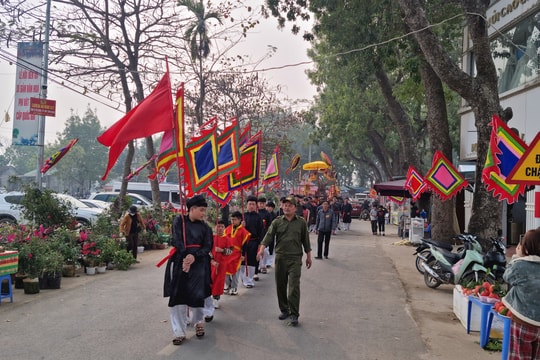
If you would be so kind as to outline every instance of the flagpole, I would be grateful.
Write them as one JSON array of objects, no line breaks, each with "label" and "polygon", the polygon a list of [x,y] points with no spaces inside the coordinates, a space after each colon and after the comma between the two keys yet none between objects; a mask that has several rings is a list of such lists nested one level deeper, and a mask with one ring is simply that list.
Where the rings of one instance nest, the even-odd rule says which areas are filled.
[{"label": "flagpole", "polygon": [[[47,0],[46,7],[45,30],[43,48],[43,53],[41,81],[40,99],[47,99],[48,64],[49,36],[50,26],[51,0]],[[43,166],[44,158],[45,116],[40,114],[38,117],[38,154],[36,178],[38,189],[41,190],[43,186],[41,169]]]}]

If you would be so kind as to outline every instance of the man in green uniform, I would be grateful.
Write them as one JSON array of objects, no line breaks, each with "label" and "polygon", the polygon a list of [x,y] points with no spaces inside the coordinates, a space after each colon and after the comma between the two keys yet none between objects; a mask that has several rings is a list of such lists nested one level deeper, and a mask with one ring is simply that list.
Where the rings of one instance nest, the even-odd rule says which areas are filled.
[{"label": "man in green uniform", "polygon": [[262,258],[265,248],[271,244],[275,237],[276,242],[275,249],[275,277],[278,302],[281,313],[278,318],[281,320],[290,319],[289,324],[295,327],[298,323],[300,298],[300,281],[303,252],[306,252],[306,266],[308,270],[312,266],[311,249],[308,230],[306,221],[302,217],[295,215],[297,203],[293,196],[288,196],[283,201],[282,207],[284,215],[277,217],[272,223],[259,247],[257,255],[258,259]]}]

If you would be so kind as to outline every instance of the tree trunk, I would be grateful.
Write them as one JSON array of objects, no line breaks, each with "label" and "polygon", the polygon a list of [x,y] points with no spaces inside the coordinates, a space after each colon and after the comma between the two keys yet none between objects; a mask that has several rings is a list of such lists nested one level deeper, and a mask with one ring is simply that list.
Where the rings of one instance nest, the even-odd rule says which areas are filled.
[{"label": "tree trunk", "polygon": [[[414,146],[414,138],[410,120],[402,105],[394,96],[391,83],[383,69],[379,67],[375,72],[375,75],[383,96],[388,104],[389,113],[399,135],[400,143],[400,155],[398,161],[402,163],[397,165],[397,167],[401,173],[391,175],[405,175],[407,171],[409,164],[419,168],[419,158],[415,147]],[[394,164],[393,169],[396,170],[396,164]]]},{"label": "tree trunk", "polygon": [[[424,88],[425,96],[427,107],[427,131],[430,142],[430,151],[433,155],[439,149],[448,159],[452,159],[452,145],[449,133],[449,129],[447,112],[443,86],[441,81],[430,65],[424,62],[420,65],[419,70]],[[454,234],[453,219],[454,221],[454,205],[453,201],[443,201],[432,193],[431,200],[432,205],[431,209],[432,237],[443,241],[451,238]]]},{"label": "tree trunk", "polygon": [[[497,84],[497,76],[490,49],[487,33],[487,24],[484,20],[489,1],[481,0],[464,0],[460,2],[472,42],[475,56],[477,73],[474,78],[460,69],[443,48],[437,36],[431,29],[425,15],[424,2],[417,0],[398,0],[400,6],[404,13],[403,19],[411,29],[426,59],[441,80],[466,100],[473,110],[475,117],[475,124],[478,132],[476,174],[471,217],[468,230],[484,238],[491,236],[496,236],[497,229],[501,227],[501,206],[496,198],[487,192],[481,180],[481,173],[486,157],[491,129],[489,125],[493,114],[501,113]],[[483,17],[473,14],[481,14]]]}]

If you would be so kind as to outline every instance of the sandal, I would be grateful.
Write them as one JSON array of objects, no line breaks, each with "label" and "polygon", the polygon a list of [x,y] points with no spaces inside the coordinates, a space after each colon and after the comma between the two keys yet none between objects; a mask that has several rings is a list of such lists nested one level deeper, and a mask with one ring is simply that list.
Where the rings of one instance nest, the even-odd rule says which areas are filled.
[{"label": "sandal", "polygon": [[200,324],[196,324],[195,328],[196,332],[196,336],[200,338],[204,336],[205,335],[204,326],[201,322]]},{"label": "sandal", "polygon": [[177,337],[173,339],[173,345],[181,345],[186,338],[185,336],[180,336],[182,337]]}]

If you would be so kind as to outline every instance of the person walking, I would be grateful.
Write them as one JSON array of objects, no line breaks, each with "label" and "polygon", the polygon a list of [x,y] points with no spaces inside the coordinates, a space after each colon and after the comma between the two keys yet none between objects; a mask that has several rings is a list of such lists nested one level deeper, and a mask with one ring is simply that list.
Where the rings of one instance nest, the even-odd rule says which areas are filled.
[{"label": "person walking", "polygon": [[281,312],[279,316],[280,321],[289,318],[289,325],[294,326],[298,325],[300,298],[300,282],[303,254],[305,251],[306,257],[306,266],[308,270],[312,266],[311,249],[307,224],[303,218],[296,215],[296,209],[297,203],[294,197],[289,196],[284,199],[283,204],[283,209],[284,215],[278,217],[273,221],[260,245],[256,256],[261,259],[265,248],[271,244],[276,238],[275,255],[275,281],[279,308]]},{"label": "person walking", "polygon": [[211,253],[211,274],[212,286],[213,308],[219,308],[219,301],[221,296],[224,292],[224,288],[227,268],[231,253],[232,253],[232,241],[225,233],[225,221],[220,219],[216,225],[216,233],[214,237],[213,249]]},{"label": "person walking", "polygon": [[247,199],[247,210],[244,214],[244,227],[250,233],[250,237],[247,243],[245,243],[243,248],[244,264],[241,268],[241,276],[243,285],[247,288],[253,288],[254,282],[259,280],[258,271],[259,261],[256,259],[257,255],[257,249],[262,239],[262,235],[264,230],[262,219],[257,210],[257,198],[253,196],[249,196]]},{"label": "person walking", "polygon": [[126,238],[127,252],[131,251],[133,257],[137,261],[138,245],[138,234],[145,229],[145,225],[141,215],[138,213],[136,205],[132,205],[122,219],[119,226],[120,228],[120,236],[124,235]]},{"label": "person walking", "polygon": [[344,201],[342,208],[342,212],[343,230],[345,231],[349,231],[351,222],[352,222],[352,209],[353,211],[352,203],[351,205],[348,198],[345,198]]},{"label": "person walking", "polygon": [[377,235],[377,209],[375,205],[373,205],[370,211],[370,217],[372,233],[373,235]]},{"label": "person walking", "polygon": [[384,206],[380,205],[377,211],[377,220],[379,235],[385,236],[385,229],[386,215],[388,212],[386,208]]},{"label": "person walking", "polygon": [[511,313],[510,343],[508,360],[540,359],[540,228],[528,230],[516,248],[516,252],[505,271],[503,278],[511,288],[502,301]]},{"label": "person walking", "polygon": [[333,211],[329,207],[328,201],[323,201],[321,208],[318,212],[316,218],[316,225],[315,229],[317,236],[317,255],[314,259],[322,259],[323,253],[323,246],[324,248],[324,257],[328,260],[329,250],[329,246],[330,240],[335,224],[336,218]]},{"label": "person walking", "polygon": [[227,265],[226,272],[227,276],[225,281],[224,292],[231,295],[238,295],[238,284],[239,274],[242,258],[242,249],[244,245],[250,237],[250,233],[245,229],[241,223],[242,221],[242,214],[238,211],[234,211],[231,216],[231,223],[225,230],[225,234],[230,240],[232,252],[229,256],[229,261]]},{"label": "person walking", "polygon": [[188,215],[177,215],[173,222],[172,241],[175,251],[168,260],[165,272],[164,287],[164,297],[169,297],[168,305],[171,324],[174,335],[173,345],[181,345],[186,337],[186,329],[188,322],[187,306],[191,309],[192,317],[191,323],[195,325],[196,336],[200,338],[205,335],[203,318],[205,299],[211,295],[210,255],[213,245],[213,236],[211,228],[204,220],[206,215],[207,203],[204,197],[200,195],[196,195],[187,201]]}]

